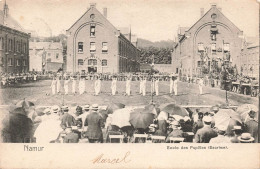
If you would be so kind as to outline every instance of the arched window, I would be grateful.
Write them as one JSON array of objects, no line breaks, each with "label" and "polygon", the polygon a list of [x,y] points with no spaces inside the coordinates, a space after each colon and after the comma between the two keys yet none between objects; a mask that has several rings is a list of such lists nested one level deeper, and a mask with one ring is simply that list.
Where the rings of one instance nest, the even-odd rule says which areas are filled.
[{"label": "arched window", "polygon": [[97,60],[95,59],[89,59],[88,61],[88,65],[97,65]]}]

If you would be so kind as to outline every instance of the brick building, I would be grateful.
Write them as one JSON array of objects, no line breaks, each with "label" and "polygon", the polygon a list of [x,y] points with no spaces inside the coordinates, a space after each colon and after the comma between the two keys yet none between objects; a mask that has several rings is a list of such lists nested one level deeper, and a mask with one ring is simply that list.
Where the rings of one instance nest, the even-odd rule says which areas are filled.
[{"label": "brick building", "polygon": [[58,69],[62,68],[63,64],[63,47],[61,43],[62,42],[34,42],[36,41],[29,43],[30,66],[30,71],[49,71],[56,72],[59,70]]},{"label": "brick building", "polygon": [[7,73],[19,73],[28,72],[29,70],[29,42],[30,34],[26,33],[24,29],[19,25],[19,23],[12,18],[9,13],[9,9],[7,4],[5,2],[4,6],[3,11],[0,11],[0,72]]},{"label": "brick building", "polygon": [[235,64],[238,69],[241,66],[240,57],[243,40],[243,32],[238,28],[222,13],[220,8],[217,8],[217,4],[212,4],[210,9],[204,15],[204,8],[201,9],[201,17],[193,26],[189,27],[180,27],[178,31],[178,36],[177,43],[174,47],[172,55],[174,72],[179,73],[185,75],[199,75],[206,74],[212,71],[213,68],[222,66],[220,64],[228,61],[229,65],[235,66]]},{"label": "brick building", "polygon": [[103,15],[97,10],[95,4],[91,4],[89,9],[67,30],[68,39],[67,40],[67,72],[109,72],[113,73],[124,72],[134,72],[140,70],[139,57],[140,59],[140,51],[133,45],[129,39],[125,37],[122,33],[109,22],[107,18],[107,8],[104,8]]}]

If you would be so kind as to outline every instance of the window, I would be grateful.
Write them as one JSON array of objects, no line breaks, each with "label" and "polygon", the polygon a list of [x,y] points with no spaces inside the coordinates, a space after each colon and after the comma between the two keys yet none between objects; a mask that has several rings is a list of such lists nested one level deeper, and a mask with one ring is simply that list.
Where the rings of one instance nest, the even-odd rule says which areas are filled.
[{"label": "window", "polygon": [[78,52],[83,52],[83,42],[78,42]]},{"label": "window", "polygon": [[102,45],[102,52],[107,52],[108,50],[107,42],[103,42]]},{"label": "window", "polygon": [[19,43],[20,42],[16,41],[16,50],[18,53],[19,49]]},{"label": "window", "polygon": [[102,61],[102,66],[107,66],[107,61],[108,60],[104,59]]},{"label": "window", "polygon": [[97,60],[95,59],[89,59],[88,61],[88,65],[97,65]]},{"label": "window", "polygon": [[23,60],[23,66],[26,66],[26,60]]},{"label": "window", "polygon": [[3,48],[3,39],[4,38],[0,37],[0,50],[4,49]]},{"label": "window", "polygon": [[12,58],[8,58],[8,66],[13,66],[13,59]]},{"label": "window", "polygon": [[48,57],[47,62],[51,62],[51,58],[49,58]]},{"label": "window", "polygon": [[78,65],[83,65],[84,61],[83,63],[83,59],[78,59]]},{"label": "window", "polygon": [[95,52],[96,50],[95,42],[90,42],[90,52]]},{"label": "window", "polygon": [[90,26],[90,36],[93,37],[95,36],[95,26]]},{"label": "window", "polygon": [[226,52],[230,51],[229,47],[229,43],[224,43],[224,52]]},{"label": "window", "polygon": [[56,53],[56,59],[60,58],[59,57],[59,53]]},{"label": "window", "polygon": [[198,49],[199,53],[200,51],[204,51],[204,47],[203,43],[198,43]]},{"label": "window", "polygon": [[216,54],[216,43],[212,43],[211,46],[211,50],[212,54]]},{"label": "window", "polygon": [[16,65],[19,66],[20,66],[20,59],[17,59],[16,61]]},{"label": "window", "polygon": [[10,49],[12,52],[13,48],[13,40],[11,38],[11,49]]},{"label": "window", "polygon": [[197,64],[199,64],[196,66],[201,67],[202,66],[202,62],[200,61],[199,60]]},{"label": "window", "polygon": [[48,53],[48,56],[51,56],[51,53]]}]

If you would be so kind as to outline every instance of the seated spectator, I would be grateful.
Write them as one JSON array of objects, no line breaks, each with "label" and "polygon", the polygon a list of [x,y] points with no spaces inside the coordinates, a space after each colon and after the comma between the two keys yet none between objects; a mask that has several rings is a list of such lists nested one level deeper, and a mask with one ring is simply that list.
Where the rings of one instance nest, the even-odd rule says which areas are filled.
[{"label": "seated spectator", "polygon": [[231,139],[231,143],[239,143],[238,137],[241,136],[242,132],[242,130],[241,126],[233,126],[235,127],[231,130],[234,132],[234,135]]},{"label": "seated spectator", "polygon": [[166,140],[166,142],[170,142],[170,137],[183,137],[183,131],[179,129],[180,125],[178,121],[174,121],[169,125],[171,125],[172,131],[168,136]]},{"label": "seated spectator", "polygon": [[211,143],[228,143],[232,142],[230,140],[230,137],[229,139],[226,135],[225,137],[226,127],[222,126],[219,126],[218,129],[218,136],[216,137],[211,139],[210,142]]},{"label": "seated spectator", "polygon": [[78,134],[77,134],[73,132],[71,127],[67,127],[65,131],[66,132],[66,136],[64,138],[64,143],[78,143],[79,142],[79,138]]},{"label": "seated spectator", "polygon": [[184,123],[179,123],[181,124],[181,128],[183,132],[192,132],[193,127],[192,126],[190,118],[187,116],[185,116],[184,119]]},{"label": "seated spectator", "polygon": [[[119,127],[115,125],[110,125],[108,128],[106,138],[106,142],[110,143],[108,142],[110,142],[109,135],[120,135],[123,133],[121,132]],[[111,143],[119,143],[120,141],[115,139],[111,139]]]}]

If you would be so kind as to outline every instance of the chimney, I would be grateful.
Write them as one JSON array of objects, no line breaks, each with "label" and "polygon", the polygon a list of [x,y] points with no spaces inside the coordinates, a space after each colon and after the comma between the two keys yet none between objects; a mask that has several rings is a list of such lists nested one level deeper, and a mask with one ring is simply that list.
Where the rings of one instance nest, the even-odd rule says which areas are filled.
[{"label": "chimney", "polygon": [[204,8],[200,8],[201,17],[205,16],[204,15]]},{"label": "chimney", "polygon": [[106,19],[107,17],[107,8],[103,8],[103,14]]},{"label": "chimney", "polygon": [[96,7],[96,3],[90,3],[90,8],[95,8]]},{"label": "chimney", "polygon": [[215,3],[211,3],[211,7],[214,8],[218,7],[217,6],[217,4]]}]

